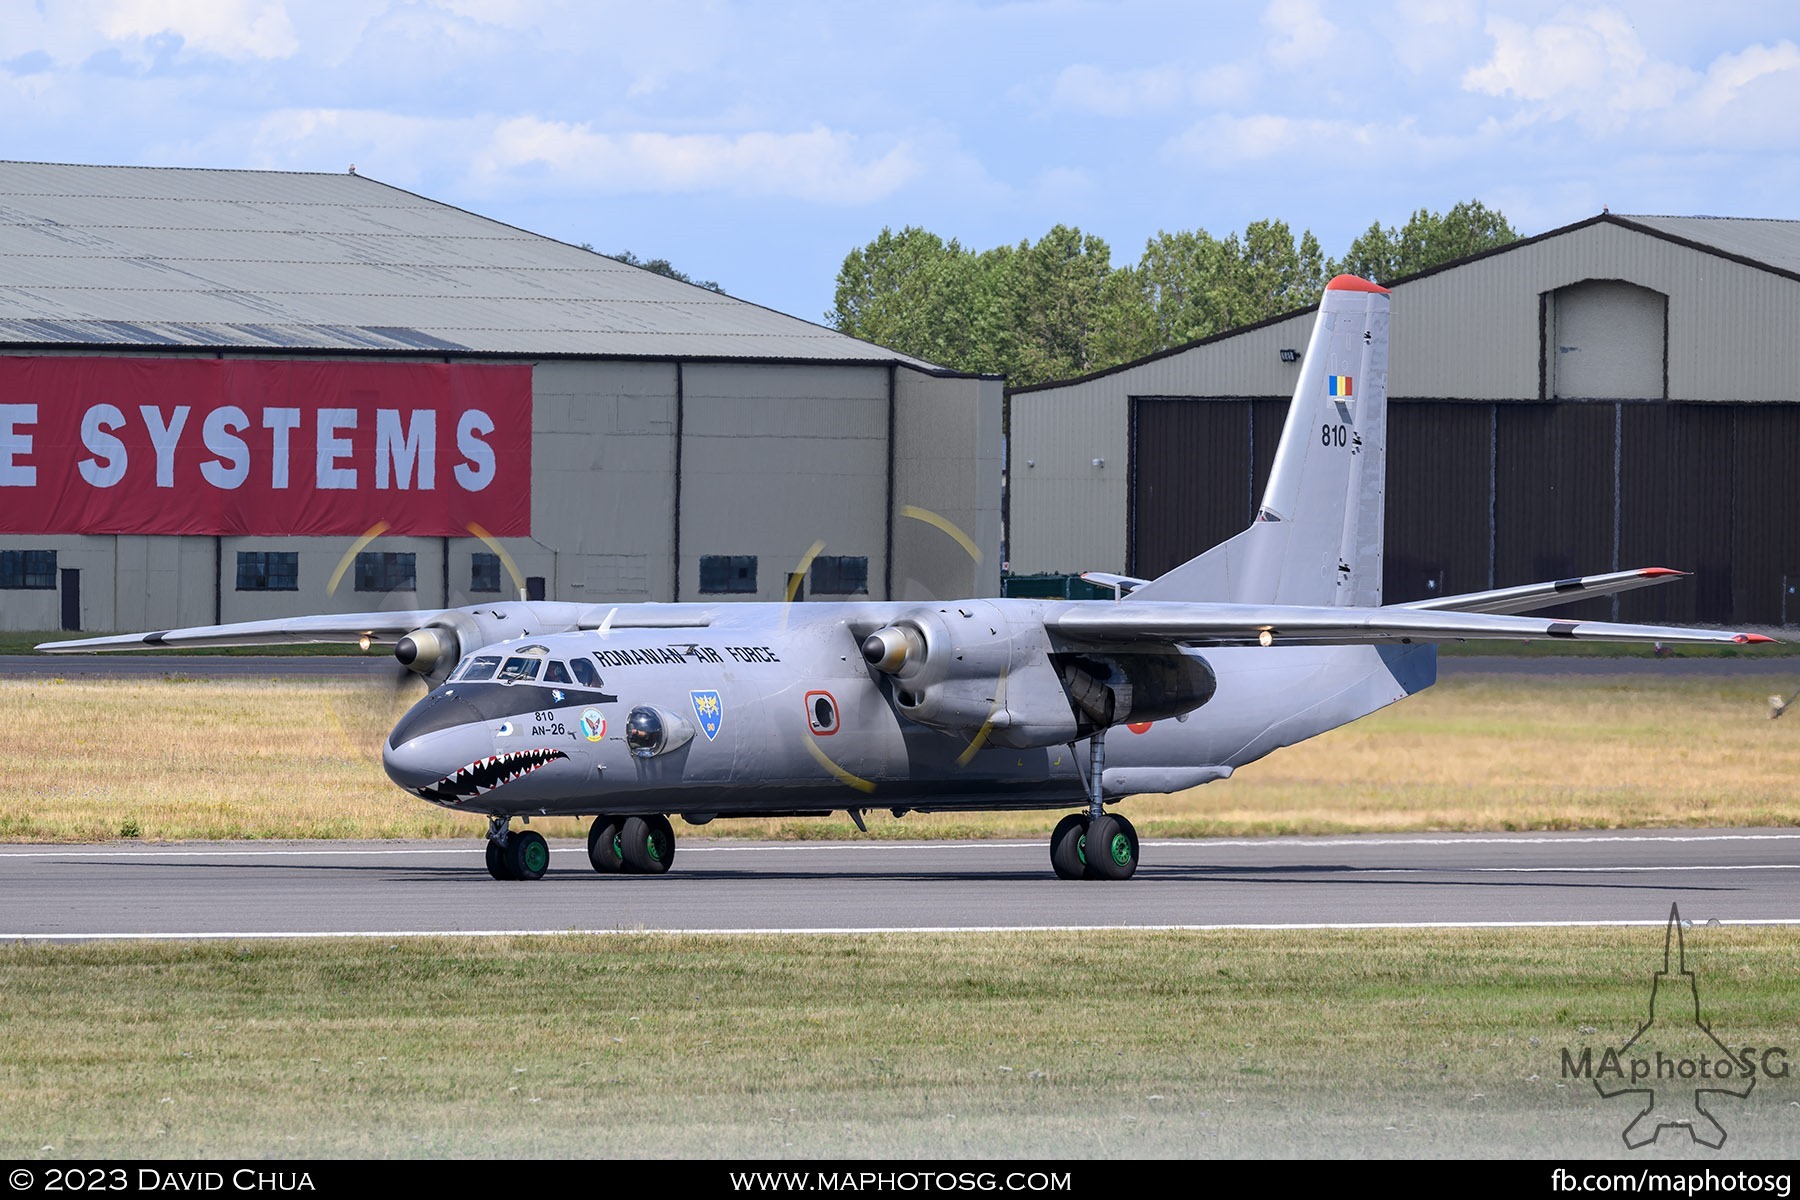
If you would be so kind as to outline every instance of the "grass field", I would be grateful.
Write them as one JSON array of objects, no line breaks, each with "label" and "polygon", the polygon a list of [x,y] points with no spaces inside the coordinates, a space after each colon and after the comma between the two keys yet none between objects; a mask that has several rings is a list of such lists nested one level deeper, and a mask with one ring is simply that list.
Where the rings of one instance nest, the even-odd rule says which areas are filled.
[{"label": "grass field", "polygon": [[[0,947],[0,1157],[415,1155],[838,1156],[1615,1155],[1637,1105],[1562,1076],[1561,1051],[1622,1045],[1645,1018],[1664,931],[1630,930],[909,935],[737,938],[638,935],[500,940]],[[1692,928],[1687,949],[1707,1018],[1730,1047],[1800,1046],[1793,982],[1800,974],[1800,936],[1786,929]],[[1790,1079],[1762,1079],[1748,1098],[1714,1101],[1734,1156],[1800,1154],[1800,1088]],[[1639,1160],[1696,1156],[1684,1135],[1668,1134]],[[1647,1039],[1638,1044],[1688,1054],[1692,1041]]]},{"label": "grass field", "polygon": [[[1123,807],[1147,836],[1190,836],[1373,831],[1780,825],[1800,824],[1800,716],[1767,720],[1768,681],[1674,677],[1653,681],[1515,677],[1453,679],[1349,727],[1276,753],[1226,781],[1176,796],[1132,798]],[[357,683],[331,681],[182,680],[0,680],[0,840],[53,840],[477,836],[483,823],[412,799],[388,783],[379,765],[379,743],[406,702]],[[1047,832],[1055,813],[891,818],[871,813],[873,837],[1036,836]],[[859,836],[846,818],[828,820],[720,821],[686,834],[798,838]],[[547,833],[577,833],[577,824],[537,822]]]}]

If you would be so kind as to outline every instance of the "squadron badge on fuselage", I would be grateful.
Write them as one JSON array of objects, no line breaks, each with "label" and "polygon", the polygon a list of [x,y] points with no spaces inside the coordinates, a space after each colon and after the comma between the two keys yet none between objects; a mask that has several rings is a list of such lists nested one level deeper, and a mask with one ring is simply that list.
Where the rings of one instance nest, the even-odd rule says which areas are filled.
[{"label": "squadron badge on fuselage", "polygon": [[710,741],[715,739],[722,724],[723,710],[721,697],[717,690],[695,690],[690,693],[692,704],[702,730]]}]

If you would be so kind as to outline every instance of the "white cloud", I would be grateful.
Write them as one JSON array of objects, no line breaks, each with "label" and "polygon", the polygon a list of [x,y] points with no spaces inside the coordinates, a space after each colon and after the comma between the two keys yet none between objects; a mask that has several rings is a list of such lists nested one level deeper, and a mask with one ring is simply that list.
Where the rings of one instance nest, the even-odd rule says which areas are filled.
[{"label": "white cloud", "polygon": [[1217,114],[1200,121],[1168,142],[1164,148],[1164,158],[1211,167],[1270,162],[1295,163],[1361,170],[1439,162],[1469,152],[1482,136],[1433,136],[1420,131],[1411,117],[1393,123],[1365,122],[1325,118],[1301,118],[1266,113],[1241,116]]},{"label": "white cloud", "polygon": [[1129,117],[1201,106],[1225,104],[1249,92],[1255,80],[1255,69],[1247,64],[1234,63],[1194,70],[1169,65],[1114,71],[1088,64],[1070,65],[1058,74],[1049,99],[1050,107],[1111,117]]},{"label": "white cloud", "polygon": [[[1791,88],[1800,77],[1800,48],[1790,41],[1784,40],[1773,46],[1754,45],[1736,54],[1721,55],[1709,66],[1704,80],[1693,99],[1702,111],[1716,117],[1744,97],[1745,92],[1755,87],[1774,84]],[[1781,119],[1792,121],[1793,109],[1789,107],[1780,113]]]},{"label": "white cloud", "polygon": [[722,191],[751,196],[780,196],[832,204],[862,204],[889,195],[919,174],[921,166],[904,140],[878,156],[860,155],[857,136],[820,126],[796,134],[759,131],[734,134],[604,133],[583,125],[526,116],[502,121],[475,156],[475,174],[492,178],[532,168],[548,168],[569,184],[608,193]]},{"label": "white cloud", "polygon": [[1438,74],[1449,64],[1461,61],[1471,41],[1479,37],[1481,28],[1476,0],[1395,0],[1393,18],[1386,32],[1397,60],[1405,70],[1415,75]]},{"label": "white cloud", "polygon": [[285,7],[279,0],[109,0],[96,6],[91,14],[95,28],[109,41],[131,43],[171,34],[180,37],[186,47],[232,59],[279,59],[294,55],[300,48]]},{"label": "white cloud", "polygon": [[1143,68],[1124,72],[1110,72],[1089,64],[1075,64],[1064,69],[1058,76],[1052,90],[1051,103],[1058,107],[1116,117],[1170,109],[1182,103],[1187,95],[1182,73],[1172,67]]},{"label": "white cloud", "polygon": [[1800,144],[1800,133],[1791,116],[1800,104],[1800,48],[1787,39],[1771,45],[1758,44],[1718,55],[1701,71],[1651,56],[1627,20],[1614,9],[1564,10],[1553,20],[1532,27],[1498,17],[1487,22],[1494,52],[1486,63],[1464,74],[1464,89],[1516,102],[1513,111],[1489,119],[1499,129],[1566,120],[1625,144],[1637,143],[1659,155],[1679,147],[1711,153],[1728,148],[1768,150]]},{"label": "white cloud", "polygon": [[1268,46],[1269,57],[1283,67],[1299,67],[1324,58],[1332,53],[1340,36],[1339,28],[1325,17],[1318,0],[1271,0],[1262,16],[1262,23],[1278,36]]},{"label": "white cloud", "polygon": [[1489,19],[1487,29],[1495,44],[1490,61],[1465,73],[1465,89],[1525,102],[1518,118],[1525,121],[1573,117],[1587,127],[1603,131],[1621,128],[1636,113],[1666,108],[1696,81],[1692,70],[1651,58],[1628,19],[1612,8],[1583,11],[1565,10],[1552,20],[1533,27],[1500,16]]}]

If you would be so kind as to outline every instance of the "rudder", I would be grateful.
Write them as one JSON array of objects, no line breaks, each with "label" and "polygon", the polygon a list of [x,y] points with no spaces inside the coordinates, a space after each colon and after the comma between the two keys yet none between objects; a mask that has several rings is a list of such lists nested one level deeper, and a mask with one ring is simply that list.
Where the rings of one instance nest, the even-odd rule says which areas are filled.
[{"label": "rudder", "polygon": [[1354,276],[1340,275],[1327,284],[1261,505],[1250,528],[1132,592],[1132,599],[1363,606],[1380,605],[1384,508],[1389,301],[1387,289]]}]

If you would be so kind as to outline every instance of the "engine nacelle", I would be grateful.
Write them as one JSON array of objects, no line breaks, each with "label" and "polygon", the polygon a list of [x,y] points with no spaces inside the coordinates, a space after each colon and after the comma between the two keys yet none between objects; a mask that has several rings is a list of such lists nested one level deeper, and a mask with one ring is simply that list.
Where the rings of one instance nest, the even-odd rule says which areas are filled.
[{"label": "engine nacelle", "polygon": [[571,631],[576,626],[566,622],[544,621],[527,602],[505,602],[489,606],[445,610],[398,640],[393,655],[406,668],[424,677],[432,687],[441,684],[463,657],[479,648],[531,635]]},{"label": "engine nacelle", "polygon": [[1208,703],[1216,692],[1217,680],[1212,668],[1201,655],[1172,648],[1166,650],[1066,651],[1051,656],[1071,703],[1090,729],[1132,722],[1145,722],[1184,715]]},{"label": "engine nacelle", "polygon": [[444,663],[454,664],[459,657],[459,640],[450,629],[424,627],[404,636],[396,644],[393,655],[406,668],[416,673],[429,676]]},{"label": "engine nacelle", "polygon": [[971,740],[980,735],[997,746],[1021,748],[1064,744],[1109,725],[1185,714],[1210,701],[1217,685],[1212,670],[1201,656],[1172,648],[1070,651],[1052,645],[1036,608],[964,600],[958,604],[917,609],[866,635],[859,644],[866,664],[891,680],[893,701],[902,715],[915,722]]},{"label": "engine nacelle", "polygon": [[893,698],[900,712],[910,720],[947,732],[971,736],[985,725],[1004,723],[1006,715],[1005,681],[1013,666],[1012,632],[1002,613],[991,603],[966,600],[958,605],[919,609],[868,635],[861,643],[862,656],[871,667],[893,679]]}]

